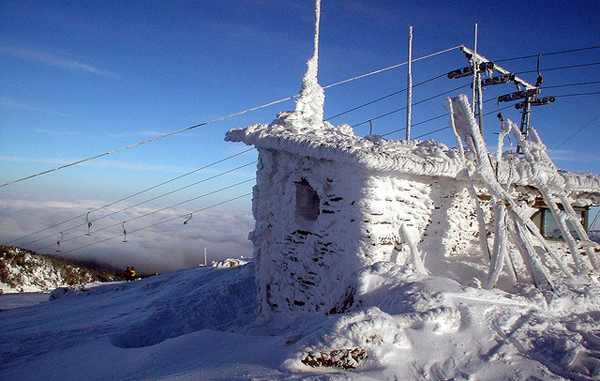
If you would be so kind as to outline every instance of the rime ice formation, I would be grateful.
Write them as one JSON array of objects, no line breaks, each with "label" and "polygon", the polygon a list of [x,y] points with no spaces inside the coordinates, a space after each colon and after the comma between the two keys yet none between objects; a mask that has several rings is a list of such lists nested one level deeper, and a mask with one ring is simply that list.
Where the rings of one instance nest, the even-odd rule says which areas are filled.
[{"label": "rime ice formation", "polygon": [[[535,151],[541,159],[530,160],[512,153],[489,155],[482,137],[472,132],[478,129],[465,95],[451,100],[456,110],[451,116],[457,135],[467,142],[467,149],[451,148],[433,141],[393,141],[376,136],[358,137],[348,125],[334,126],[322,119],[324,96],[317,80],[319,17],[319,4],[317,0],[314,52],[303,80],[301,94],[294,111],[281,113],[271,124],[256,124],[228,131],[225,140],[255,146],[259,153],[257,183],[253,191],[253,212],[256,227],[250,234],[254,249],[261,314],[266,320],[308,314],[334,314],[354,310],[364,302],[367,281],[357,275],[365,268],[382,262],[411,267],[420,274],[442,275],[465,284],[486,282],[486,286],[511,287],[522,281],[551,285],[551,274],[561,272],[570,278],[571,270],[566,267],[574,264],[578,274],[583,270],[577,252],[569,263],[562,251],[543,245],[554,261],[541,262],[528,233],[512,235],[522,256],[513,255],[515,244],[506,243],[507,229],[512,232],[532,225],[529,219],[536,210],[535,204],[540,198],[540,177],[560,188],[575,206],[600,205],[600,176],[558,171],[540,149]],[[506,213],[518,222],[496,223]],[[514,204],[507,213],[500,201]]]},{"label": "rime ice formation", "polygon": [[320,0],[317,0],[315,12],[316,17],[313,50],[313,54],[307,63],[307,70],[303,77],[300,95],[295,101],[296,105],[294,112],[283,112],[278,115],[279,122],[286,125],[299,126],[302,128],[307,128],[319,129],[325,127],[323,120],[324,108],[324,91],[318,82],[318,66],[319,52],[318,54],[319,40],[320,12]]},{"label": "rime ice formation", "polygon": [[[310,121],[279,119],[269,124],[255,124],[243,129],[231,129],[225,140],[255,145],[259,153],[257,180],[253,196],[253,213],[257,224],[249,237],[254,243],[261,311],[265,318],[311,313],[331,314],[347,311],[361,305],[365,286],[356,275],[362,269],[380,262],[388,262],[412,267],[418,272],[445,276],[466,284],[483,281],[488,277],[489,259],[482,254],[482,242],[492,248],[494,206],[483,177],[476,169],[475,152],[466,149],[464,162],[459,151],[433,141],[392,141],[376,136],[358,137],[348,125],[334,126],[324,121],[320,129],[311,128]],[[540,195],[534,187],[535,169],[518,155],[505,153],[501,156],[502,166],[497,166],[495,155],[488,156],[498,181],[521,207],[528,219],[536,210],[534,204]],[[563,171],[554,171],[574,204],[584,206],[600,204],[600,176]],[[517,281],[529,281],[528,261],[513,255],[510,269],[498,273],[497,287],[508,288]],[[472,172],[471,183],[483,215],[478,219],[464,165]],[[558,250],[563,262],[572,264],[566,252]],[[549,272],[560,272],[551,263]],[[481,231],[487,237],[479,240]]]}]

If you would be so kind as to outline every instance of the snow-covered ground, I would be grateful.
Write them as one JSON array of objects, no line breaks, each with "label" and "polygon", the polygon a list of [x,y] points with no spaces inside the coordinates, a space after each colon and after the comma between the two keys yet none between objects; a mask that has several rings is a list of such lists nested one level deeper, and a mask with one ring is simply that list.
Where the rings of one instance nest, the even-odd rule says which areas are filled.
[{"label": "snow-covered ground", "polygon": [[54,299],[28,306],[5,309],[11,295],[0,296],[0,380],[165,380],[392,380],[438,380],[442,379],[499,380],[505,379],[556,380],[564,379],[591,380],[600,378],[600,285],[566,285],[549,292],[527,287],[514,294],[461,286],[451,279],[425,276],[387,262],[380,262],[364,270],[360,275],[367,285],[360,307],[344,314],[300,316],[288,321],[266,324],[255,316],[257,305],[253,263],[227,268],[197,267],[129,283],[110,283],[82,289],[60,289],[52,293]]}]

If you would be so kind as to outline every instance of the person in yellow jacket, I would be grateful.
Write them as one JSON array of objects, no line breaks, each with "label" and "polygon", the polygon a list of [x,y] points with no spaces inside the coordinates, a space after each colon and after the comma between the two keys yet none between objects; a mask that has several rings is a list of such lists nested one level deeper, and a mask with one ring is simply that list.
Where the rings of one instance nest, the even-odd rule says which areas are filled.
[{"label": "person in yellow jacket", "polygon": [[136,274],[136,272],[135,267],[132,266],[130,270],[130,280],[135,280]]}]

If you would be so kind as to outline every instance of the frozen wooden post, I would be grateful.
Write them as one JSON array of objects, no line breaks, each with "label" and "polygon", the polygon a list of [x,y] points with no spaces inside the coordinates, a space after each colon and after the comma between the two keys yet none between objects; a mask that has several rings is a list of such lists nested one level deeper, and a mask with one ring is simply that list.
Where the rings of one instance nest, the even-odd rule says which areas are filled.
[{"label": "frozen wooden post", "polygon": [[409,32],[408,55],[408,63],[407,86],[407,103],[406,126],[406,140],[410,140],[411,136],[412,102],[412,53],[413,31],[413,26],[409,26]]}]

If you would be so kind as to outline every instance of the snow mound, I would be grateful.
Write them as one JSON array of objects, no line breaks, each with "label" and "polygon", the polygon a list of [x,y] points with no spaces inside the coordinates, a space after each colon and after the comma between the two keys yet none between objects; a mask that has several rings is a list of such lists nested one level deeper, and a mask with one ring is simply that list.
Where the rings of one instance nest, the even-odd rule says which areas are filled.
[{"label": "snow mound", "polygon": [[227,268],[231,267],[240,266],[247,264],[248,262],[246,259],[242,258],[231,258],[221,261],[216,261],[212,263],[212,267],[219,268]]},{"label": "snow mound", "polygon": [[[147,317],[129,326],[120,333],[111,338],[111,343],[116,346],[126,348],[143,347],[156,344],[170,338],[205,329],[220,331],[227,331],[247,324],[255,319],[254,311],[257,306],[254,288],[254,272],[252,264],[245,266],[226,266],[207,271],[197,285],[194,279],[189,279],[190,284],[182,284],[177,289],[169,291],[169,295],[149,303],[145,308],[151,311]],[[167,284],[163,282],[151,282],[140,287],[141,292],[149,294],[160,293]],[[229,270],[227,275],[223,274],[223,269]]]},{"label": "snow mound", "polygon": [[70,286],[95,282],[116,280],[116,276],[105,271],[95,270],[54,257],[46,256],[16,247],[0,246],[0,292],[36,292],[49,290],[63,286]]},{"label": "snow mound", "polygon": [[309,380],[358,380],[381,379],[424,380],[452,379],[501,380],[515,379],[550,380],[597,380],[600,376],[600,285],[563,284],[552,290],[540,290],[528,285],[513,294],[464,286],[447,278],[423,275],[405,266],[383,261],[360,270],[361,296],[346,312],[327,315],[300,315],[287,322],[267,323],[255,312],[258,307],[254,264],[225,268],[197,267],[133,282],[104,284],[82,289],[68,289],[61,297],[49,302],[0,312],[0,379],[23,380],[31,379],[96,380],[114,379]]}]

